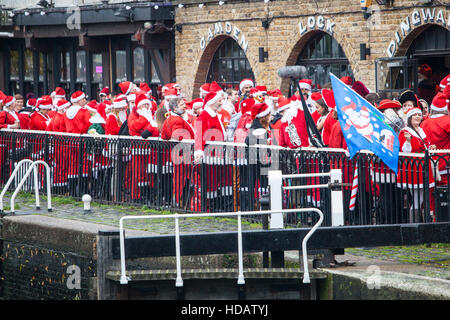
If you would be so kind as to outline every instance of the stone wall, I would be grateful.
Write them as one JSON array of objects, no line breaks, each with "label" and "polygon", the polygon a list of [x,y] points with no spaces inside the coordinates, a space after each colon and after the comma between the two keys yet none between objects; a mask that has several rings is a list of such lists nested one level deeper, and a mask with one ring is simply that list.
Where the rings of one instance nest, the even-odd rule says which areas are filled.
[{"label": "stone wall", "polygon": [[[0,222],[0,286],[0,299],[11,300],[86,300],[97,299],[97,284],[96,237],[95,233],[72,230],[57,225],[32,223],[14,219],[2,218]],[[39,220],[38,216],[33,217]]]},{"label": "stone wall", "polygon": [[[175,32],[177,80],[181,85],[188,98],[197,98],[200,85],[205,82],[213,55],[222,42],[228,37],[233,37],[244,50],[251,66],[257,83],[267,86],[269,90],[280,88],[287,95],[288,81],[281,81],[276,72],[280,67],[294,64],[305,45],[317,32],[329,32],[341,46],[350,63],[356,80],[363,81],[370,89],[375,90],[375,62],[377,58],[387,57],[389,47],[394,55],[403,56],[414,38],[429,26],[435,23],[450,30],[450,9],[443,5],[424,6],[418,5],[417,1],[397,0],[393,7],[372,5],[373,13],[369,19],[364,18],[360,6],[360,2],[355,0],[285,1],[272,1],[266,4],[262,1],[227,1],[221,7],[217,2],[190,0],[175,2],[174,4],[181,2],[185,4],[182,8],[176,8],[175,23],[182,26],[181,32]],[[372,50],[366,61],[360,59],[360,43],[364,43]],[[258,50],[262,46],[268,53],[268,59],[260,64]],[[264,19],[273,19],[266,30],[261,24]],[[206,3],[202,8],[197,7],[199,3]],[[391,45],[395,41],[395,49]]]}]

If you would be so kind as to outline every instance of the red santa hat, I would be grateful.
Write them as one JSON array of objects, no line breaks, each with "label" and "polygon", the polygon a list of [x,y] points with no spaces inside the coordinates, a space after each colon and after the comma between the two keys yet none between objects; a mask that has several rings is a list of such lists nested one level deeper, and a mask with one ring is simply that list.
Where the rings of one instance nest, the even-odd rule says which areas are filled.
[{"label": "red santa hat", "polygon": [[428,78],[430,78],[432,75],[432,68],[430,66],[426,64],[423,64],[419,66],[419,68],[418,73],[423,75]]},{"label": "red santa hat", "polygon": [[352,88],[355,92],[357,92],[360,96],[364,98],[366,95],[370,93],[370,92],[364,84],[360,81],[357,81],[353,83]]},{"label": "red santa hat", "polygon": [[210,92],[210,83],[207,83],[203,84],[200,88],[200,92],[204,94],[206,94]]},{"label": "red santa hat", "polygon": [[172,88],[167,89],[164,94],[165,99],[169,99],[178,98],[180,97],[176,88],[172,87]]},{"label": "red santa hat", "polygon": [[205,106],[209,106],[217,102],[222,96],[223,95],[219,92],[215,93],[216,92],[209,92],[205,97],[203,104],[203,109]]},{"label": "red santa hat", "polygon": [[106,96],[110,94],[109,87],[105,87],[101,90],[100,95],[100,96],[104,96],[102,95]]},{"label": "red santa hat", "polygon": [[72,95],[70,101],[71,99],[71,103],[75,103],[78,102],[83,99],[87,97],[86,96],[82,91],[75,91]]},{"label": "red santa hat", "polygon": [[209,90],[209,92],[217,93],[219,92],[223,92],[223,89],[219,86],[217,82],[213,81],[210,85]]},{"label": "red santa hat", "polygon": [[26,105],[27,107],[31,108],[35,108],[36,104],[36,102],[37,102],[35,98],[31,98],[27,100]]},{"label": "red santa hat", "polygon": [[271,108],[265,103],[260,103],[252,106],[251,110],[251,114],[253,119],[258,118],[262,118],[266,116],[271,113]]},{"label": "red santa hat", "polygon": [[141,82],[139,85],[140,90],[146,93],[150,92],[151,90],[148,84],[144,82]]},{"label": "red santa hat", "polygon": [[128,106],[126,99],[122,98],[116,98],[113,103],[112,108],[118,109],[125,108]]},{"label": "red santa hat", "polygon": [[0,103],[4,103],[3,102],[6,97],[6,96],[0,89]]},{"label": "red santa hat", "polygon": [[290,103],[291,101],[287,98],[284,97],[280,97],[278,100],[278,111],[281,112],[287,109],[291,106]]},{"label": "red santa hat", "polygon": [[268,90],[267,94],[272,97],[274,98],[278,98],[282,96],[282,94],[281,90],[277,89],[269,91]]},{"label": "red santa hat", "polygon": [[340,79],[344,84],[345,84],[349,86],[351,86],[353,83],[353,81],[351,77],[349,76],[345,76]]},{"label": "red santa hat", "polygon": [[250,112],[251,112],[252,108],[255,104],[256,103],[254,99],[250,98],[248,98],[243,101],[241,105],[241,113],[244,114]]},{"label": "red santa hat", "polygon": [[414,115],[417,114],[422,114],[422,112],[420,108],[416,107],[412,107],[407,110],[406,115],[407,119],[408,119]]},{"label": "red santa hat", "polygon": [[[103,118],[104,122],[106,120],[106,110],[107,104],[105,103],[101,103],[97,105],[97,114],[102,118]],[[99,122],[102,123],[103,123],[103,122]]]},{"label": "red santa hat", "polygon": [[310,90],[312,89],[312,80],[308,79],[303,79],[299,81],[299,85],[301,89],[305,89]]},{"label": "red santa hat", "polygon": [[242,91],[244,87],[244,86],[251,85],[253,87],[254,87],[254,83],[253,80],[249,79],[244,79],[240,82],[239,87],[240,91]]},{"label": "red santa hat", "polygon": [[266,86],[256,86],[255,88],[262,94],[267,94],[267,90]]},{"label": "red santa hat", "polygon": [[56,87],[55,92],[54,90],[55,94],[54,98],[61,99],[65,99],[66,93],[64,89],[60,87]]},{"label": "red santa hat", "polygon": [[441,111],[445,111],[449,109],[447,109],[448,103],[449,101],[444,93],[440,92],[433,98],[430,108],[432,110],[440,112]]},{"label": "red santa hat", "polygon": [[144,104],[148,104],[151,105],[151,102],[145,94],[139,94],[136,96],[136,100],[135,103],[136,107],[135,109],[140,106]]},{"label": "red santa hat", "polygon": [[59,87],[56,87],[55,91],[52,91],[55,93],[54,98],[59,99],[65,99],[66,97],[66,92],[63,88]]},{"label": "red santa hat", "polygon": [[322,94],[319,92],[315,92],[311,94],[311,98],[313,101],[317,101],[321,99],[322,99]]},{"label": "red santa hat", "polygon": [[133,87],[133,83],[129,81],[127,81],[119,83],[119,88],[120,86],[121,91],[124,95],[128,95]]},{"label": "red santa hat", "polygon": [[51,97],[47,95],[48,96],[44,96],[37,100],[36,111],[43,110],[48,110],[52,109],[52,101]]},{"label": "red santa hat", "polygon": [[7,96],[7,97],[3,99],[5,100],[3,102],[5,107],[8,107],[12,105],[17,100],[12,96]]},{"label": "red santa hat", "polygon": [[379,105],[375,106],[379,109],[377,110],[394,109],[398,109],[402,107],[402,104],[398,101],[394,100],[385,99],[381,101],[380,101]]},{"label": "red santa hat", "polygon": [[58,110],[62,110],[71,106],[71,103],[68,101],[64,99],[59,99],[56,105],[56,109]]},{"label": "red santa hat", "polygon": [[441,80],[440,84],[440,88],[443,89],[447,86],[448,83],[450,83],[450,74],[448,75]]},{"label": "red santa hat", "polygon": [[322,89],[322,96],[325,103],[329,108],[334,109],[335,109],[336,105],[335,99],[334,96],[333,91],[329,89]]},{"label": "red santa hat", "polygon": [[203,99],[199,98],[192,100],[191,103],[192,109],[195,109],[200,106],[201,108],[203,107],[203,103],[204,103]]}]

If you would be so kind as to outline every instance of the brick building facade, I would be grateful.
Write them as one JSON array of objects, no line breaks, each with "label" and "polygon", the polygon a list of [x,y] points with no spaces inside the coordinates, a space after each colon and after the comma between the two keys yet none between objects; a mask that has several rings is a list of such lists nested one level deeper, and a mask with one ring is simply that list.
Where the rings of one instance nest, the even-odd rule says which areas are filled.
[{"label": "brick building facade", "polygon": [[[268,2],[251,0],[243,1],[227,1],[220,4],[216,1],[183,0],[174,3],[176,11],[175,16],[176,31],[175,38],[177,81],[182,87],[187,97],[194,98],[198,97],[200,85],[212,79],[207,77],[215,54],[225,40],[231,38],[237,43],[245,54],[257,84],[266,85],[269,90],[280,88],[286,95],[289,87],[289,80],[283,80],[278,77],[277,70],[283,66],[295,65],[313,39],[327,34],[340,45],[355,80],[359,80],[372,90],[390,89],[394,91],[417,86],[417,66],[427,62],[433,69],[436,79],[450,72],[450,6],[434,1],[427,5],[408,0],[396,0],[385,5],[372,4],[369,10],[370,16],[364,15],[359,1],[337,0],[302,1],[282,0]],[[267,52],[266,59],[259,59],[262,52]],[[388,69],[392,69],[389,73],[382,73]],[[364,52],[364,46],[371,51]]]}]

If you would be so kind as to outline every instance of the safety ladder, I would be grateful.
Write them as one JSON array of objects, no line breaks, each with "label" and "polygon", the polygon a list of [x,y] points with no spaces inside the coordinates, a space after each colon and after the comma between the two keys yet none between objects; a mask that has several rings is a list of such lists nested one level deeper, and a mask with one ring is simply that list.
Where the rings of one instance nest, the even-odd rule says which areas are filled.
[{"label": "safety ladder", "polygon": [[12,182],[15,180],[18,173],[21,168],[26,164],[30,165],[25,173],[16,187],[14,192],[10,200],[10,205],[11,209],[9,215],[17,215],[15,212],[15,199],[25,182],[33,170],[34,181],[34,185],[36,202],[36,210],[40,210],[39,188],[38,177],[38,165],[42,165],[45,167],[46,171],[47,197],[47,208],[50,213],[52,211],[51,200],[51,192],[50,167],[46,162],[41,160],[33,161],[29,159],[24,159],[18,162],[16,166],[4,187],[0,195],[0,214],[4,216],[3,198]]}]

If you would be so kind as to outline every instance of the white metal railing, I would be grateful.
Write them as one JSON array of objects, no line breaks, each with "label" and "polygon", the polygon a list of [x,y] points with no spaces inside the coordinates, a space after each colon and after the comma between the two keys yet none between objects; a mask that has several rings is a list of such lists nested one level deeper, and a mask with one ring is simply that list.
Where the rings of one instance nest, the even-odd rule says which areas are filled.
[{"label": "white metal railing", "polygon": [[217,213],[180,214],[176,213],[172,215],[157,215],[135,216],[125,216],[120,218],[120,248],[121,270],[120,284],[126,284],[132,279],[126,276],[125,251],[125,240],[123,224],[123,220],[155,219],[168,218],[175,219],[175,235],[176,257],[176,270],[177,274],[176,281],[176,287],[183,287],[183,282],[181,272],[180,234],[179,227],[179,218],[222,217],[237,216],[238,228],[238,279],[237,283],[241,285],[245,284],[243,269],[243,254],[241,217],[245,215],[255,215],[270,214],[282,212],[287,213],[310,212],[315,212],[320,216],[318,221],[305,236],[302,242],[302,248],[304,272],[303,283],[310,283],[310,279],[307,258],[307,242],[316,230],[323,222],[323,215],[322,211],[316,208],[301,208],[299,209],[257,211],[239,212]]},{"label": "white metal railing", "polygon": [[[322,173],[288,174],[284,174],[279,170],[275,170],[269,171],[268,177],[270,189],[270,202],[272,210],[281,210],[283,197],[282,190],[308,190],[322,188],[330,188],[332,184],[339,185],[342,183],[342,171],[339,169],[333,169],[328,172]],[[331,206],[332,210],[331,214],[332,222],[332,226],[342,226],[344,223],[344,214],[342,190],[335,190],[331,189]],[[283,186],[283,180],[298,178],[315,178],[318,177],[330,177],[330,183],[324,184],[290,186]],[[282,228],[284,224],[282,214],[273,214],[271,220],[271,228]]]},{"label": "white metal railing", "polygon": [[31,165],[27,170],[17,186],[10,200],[11,212],[13,215],[15,211],[15,198],[30,174],[33,170],[36,204],[36,209],[39,210],[40,208],[39,190],[38,175],[38,170],[37,165],[42,164],[46,168],[47,192],[47,203],[48,211],[52,211],[51,202],[51,190],[50,171],[50,167],[46,162],[41,160],[33,161],[29,159],[24,159],[18,162],[16,166],[4,187],[0,195],[0,211],[2,214],[4,209],[3,204],[3,198],[8,189],[12,182],[16,177],[18,172],[24,164],[28,163]]}]

